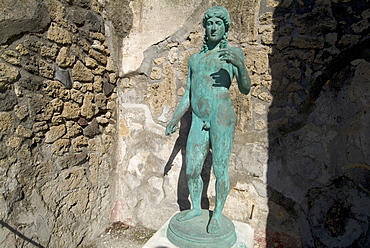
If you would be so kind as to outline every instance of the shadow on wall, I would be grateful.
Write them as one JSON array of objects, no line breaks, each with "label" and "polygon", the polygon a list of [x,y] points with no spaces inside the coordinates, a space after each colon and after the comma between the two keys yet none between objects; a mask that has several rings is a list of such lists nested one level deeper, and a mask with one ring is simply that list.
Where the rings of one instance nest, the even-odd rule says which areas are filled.
[{"label": "shadow on wall", "polygon": [[370,49],[370,2],[365,0],[351,1],[321,1],[292,1],[283,1],[276,7],[272,17],[275,26],[273,36],[272,52],[269,57],[272,79],[271,93],[274,97],[268,113],[269,136],[269,155],[267,177],[269,204],[269,213],[266,231],[266,247],[370,247],[370,212],[368,211],[370,190],[370,112]]}]

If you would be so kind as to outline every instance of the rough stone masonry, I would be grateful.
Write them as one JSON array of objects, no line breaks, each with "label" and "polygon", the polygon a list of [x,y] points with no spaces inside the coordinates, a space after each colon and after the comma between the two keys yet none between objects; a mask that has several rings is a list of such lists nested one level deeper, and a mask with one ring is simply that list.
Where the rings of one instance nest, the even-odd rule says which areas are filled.
[{"label": "rough stone masonry", "polygon": [[[370,169],[369,154],[369,55],[370,7],[368,1],[334,0],[302,1],[298,0],[238,1],[208,0],[174,1],[52,0],[3,0],[0,6],[0,92],[0,212],[1,220],[35,243],[45,247],[88,247],[113,222],[119,221],[128,226],[142,225],[156,230],[177,210],[190,208],[184,174],[185,146],[190,115],[183,119],[178,137],[165,138],[164,129],[185,89],[188,56],[200,49],[204,35],[200,22],[205,9],[213,5],[224,5],[233,17],[229,45],[240,47],[244,51],[253,85],[251,96],[240,96],[232,86],[231,93],[238,120],[235,142],[229,167],[232,188],[225,207],[225,214],[232,219],[249,223],[255,230],[255,247],[308,247],[365,246],[369,244],[369,215],[362,206],[368,206]],[[0,227],[0,245],[6,247],[31,247],[30,243],[5,227]],[[203,206],[212,208],[214,201],[214,179],[207,159],[202,175],[209,189],[204,194]]]},{"label": "rough stone masonry", "polygon": [[[26,1],[2,1],[0,15],[1,30],[0,65],[0,164],[1,176],[0,213],[2,221],[29,239],[44,247],[76,247],[90,242],[108,226],[113,192],[113,180],[116,127],[116,87],[117,75],[106,37],[106,30],[104,16],[114,7],[103,1],[59,1],[55,0],[45,1],[28,0]],[[16,235],[8,229],[1,227],[0,232],[0,243],[2,247],[29,247],[30,243]],[[118,37],[123,37],[129,28],[129,23],[125,26],[111,31]],[[109,19],[119,24],[123,21],[114,19],[115,13],[111,13]]]}]

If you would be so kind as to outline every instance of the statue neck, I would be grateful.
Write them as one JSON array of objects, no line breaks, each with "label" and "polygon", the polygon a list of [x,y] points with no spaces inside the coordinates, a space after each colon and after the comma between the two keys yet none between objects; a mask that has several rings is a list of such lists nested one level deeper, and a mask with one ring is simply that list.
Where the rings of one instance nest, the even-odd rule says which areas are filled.
[{"label": "statue neck", "polygon": [[222,42],[214,43],[216,44],[209,42],[207,43],[208,49],[209,50],[220,49],[220,43]]}]

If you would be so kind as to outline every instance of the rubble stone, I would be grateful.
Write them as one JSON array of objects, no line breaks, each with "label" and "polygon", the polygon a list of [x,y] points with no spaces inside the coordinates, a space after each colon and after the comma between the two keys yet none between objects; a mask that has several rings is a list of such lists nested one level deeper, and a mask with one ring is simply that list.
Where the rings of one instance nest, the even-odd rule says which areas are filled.
[{"label": "rubble stone", "polygon": [[47,34],[47,38],[52,41],[54,41],[60,44],[71,44],[72,42],[72,37],[71,33],[67,30],[59,26],[54,22],[52,22],[48,30]]},{"label": "rubble stone", "polygon": [[93,80],[94,76],[91,71],[87,68],[85,66],[82,62],[78,60],[73,67],[72,72],[72,76],[73,80],[84,82],[90,82]]},{"label": "rubble stone", "polygon": [[50,129],[45,135],[45,142],[48,143],[52,143],[63,136],[66,132],[66,128],[64,124],[58,126],[54,126],[50,127]]},{"label": "rubble stone", "polygon": [[0,63],[0,91],[5,90],[8,85],[11,84],[16,81],[19,75],[19,70],[18,72],[17,68],[9,66],[8,65],[4,63]]}]

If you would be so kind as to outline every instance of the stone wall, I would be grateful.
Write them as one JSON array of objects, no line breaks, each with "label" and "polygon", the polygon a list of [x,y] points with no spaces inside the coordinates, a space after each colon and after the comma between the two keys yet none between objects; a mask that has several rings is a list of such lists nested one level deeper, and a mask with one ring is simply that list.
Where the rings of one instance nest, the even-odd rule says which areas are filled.
[{"label": "stone wall", "polygon": [[10,1],[0,4],[1,41],[0,52],[0,159],[1,177],[0,212],[1,218],[0,243],[2,247],[30,247],[34,244],[40,247],[75,247],[88,244],[109,225],[109,216],[114,185],[112,181],[115,166],[116,100],[117,96],[115,88],[117,76],[111,53],[112,47],[108,47],[106,28],[104,17],[108,16],[107,23],[124,23],[110,32],[122,38],[130,27],[130,23],[117,17],[115,13],[108,15],[111,6],[103,1],[88,1],[84,0],[64,1],[52,0],[44,1],[28,0],[26,1]]},{"label": "stone wall", "polygon": [[[267,246],[271,245],[279,238],[283,239],[282,231],[287,230],[293,236],[299,236],[304,247],[336,247],[340,241],[342,246],[365,246],[369,245],[368,234],[368,215],[357,203],[365,204],[363,194],[369,193],[369,189],[361,175],[365,178],[369,178],[368,159],[364,154],[368,154],[369,146],[362,142],[368,135],[366,126],[370,126],[367,114],[368,103],[366,99],[369,89],[368,79],[363,69],[367,66],[370,58],[367,50],[370,36],[369,14],[370,6],[367,1],[317,1],[313,2],[285,1],[276,6],[271,16],[273,29],[272,52],[269,57],[272,80],[271,93],[273,100],[268,112],[269,158],[267,165],[267,177],[269,204],[269,215],[267,223]],[[348,195],[347,200],[343,200],[342,195]],[[352,236],[348,235],[349,231],[357,234]],[[293,226],[300,232],[294,231]]]}]

